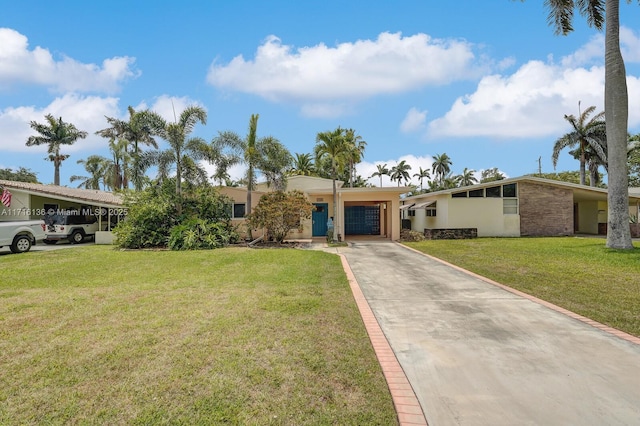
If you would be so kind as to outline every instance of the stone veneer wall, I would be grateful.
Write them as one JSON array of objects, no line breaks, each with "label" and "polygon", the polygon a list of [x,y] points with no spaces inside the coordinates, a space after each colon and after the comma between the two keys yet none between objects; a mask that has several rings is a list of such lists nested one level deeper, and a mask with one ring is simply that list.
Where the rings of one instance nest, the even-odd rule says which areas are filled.
[{"label": "stone veneer wall", "polygon": [[518,182],[518,189],[520,224],[520,230],[521,236],[565,236],[574,234],[573,201],[573,194],[571,190],[550,185],[526,182]]},{"label": "stone veneer wall", "polygon": [[456,228],[454,229],[425,229],[424,234],[425,238],[430,240],[447,239],[464,239],[477,238],[477,228]]}]

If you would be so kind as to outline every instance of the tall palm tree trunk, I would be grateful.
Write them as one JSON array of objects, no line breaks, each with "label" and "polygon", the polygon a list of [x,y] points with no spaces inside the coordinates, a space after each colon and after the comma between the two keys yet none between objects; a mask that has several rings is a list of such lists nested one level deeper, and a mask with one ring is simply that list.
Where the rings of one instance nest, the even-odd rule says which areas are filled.
[{"label": "tall palm tree trunk", "polygon": [[54,159],[54,185],[59,186],[60,184],[60,170],[61,162],[59,156],[59,152],[57,152]]},{"label": "tall palm tree trunk", "polygon": [[[586,166],[585,147],[581,146],[580,158],[579,160],[580,164],[579,171],[580,185],[586,185]],[[582,142],[581,145],[583,145]]]},{"label": "tall palm tree trunk", "polygon": [[619,39],[619,0],[606,0],[605,51],[605,107],[606,133],[608,145],[608,188],[608,220],[607,247],[619,249],[633,249],[630,231],[628,213],[627,137],[628,125],[628,97],[625,66],[621,53]]}]

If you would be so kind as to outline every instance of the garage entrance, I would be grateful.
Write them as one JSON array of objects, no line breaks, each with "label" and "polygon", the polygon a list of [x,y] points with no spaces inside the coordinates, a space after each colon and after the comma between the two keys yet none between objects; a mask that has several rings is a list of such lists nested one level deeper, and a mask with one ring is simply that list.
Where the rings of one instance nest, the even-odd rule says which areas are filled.
[{"label": "garage entrance", "polygon": [[345,235],[380,235],[380,207],[376,205],[370,206],[345,206]]}]

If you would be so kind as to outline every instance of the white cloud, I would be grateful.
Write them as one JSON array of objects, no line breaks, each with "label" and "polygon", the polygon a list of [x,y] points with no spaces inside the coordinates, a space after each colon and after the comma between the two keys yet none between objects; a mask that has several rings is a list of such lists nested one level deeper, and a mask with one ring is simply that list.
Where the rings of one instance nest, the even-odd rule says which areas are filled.
[{"label": "white cloud", "polygon": [[635,32],[633,30],[626,27],[620,27],[620,41],[621,47],[623,54],[624,60],[628,63],[640,63],[640,36]]},{"label": "white cloud", "polygon": [[426,121],[427,111],[420,111],[413,106],[407,113],[405,117],[400,125],[400,130],[404,133],[408,133],[419,132],[423,131],[426,127]]},{"label": "white cloud", "polygon": [[[602,35],[596,35],[574,53],[565,57],[557,64],[550,58],[548,62],[530,61],[524,64],[512,74],[488,75],[481,79],[474,93],[458,98],[445,115],[430,122],[428,126],[428,136],[433,137],[449,136],[454,137],[526,138],[556,136],[568,129],[564,114],[578,114],[578,100],[584,106],[596,105],[597,111],[604,110],[604,39]],[[627,79],[629,98],[629,128],[640,125],[640,78],[629,74]],[[640,40],[634,32],[626,28],[621,28],[621,44],[627,63],[640,61]]]},{"label": "white cloud", "polygon": [[430,136],[436,136],[518,138],[541,137],[560,133],[566,126],[564,114],[577,113],[578,101],[585,105],[595,105],[598,110],[603,110],[604,69],[600,67],[568,69],[538,61],[529,61],[510,76],[494,75],[484,77],[480,82],[475,93],[457,99],[450,110],[444,116],[429,123]]},{"label": "white cloud", "polygon": [[[317,114],[327,116],[327,105],[332,105],[337,101],[353,103],[375,95],[403,93],[427,86],[443,85],[453,81],[476,77],[485,67],[477,63],[473,45],[463,40],[452,40],[434,39],[424,33],[405,37],[398,33],[381,33],[376,40],[360,40],[329,47],[324,44],[299,48],[282,44],[280,39],[275,36],[268,37],[258,49],[253,60],[246,60],[241,56],[234,57],[228,64],[212,63],[207,78],[208,83],[220,89],[253,94],[270,100],[305,104],[305,114]],[[321,105],[314,110],[313,104]]]},{"label": "white cloud", "polygon": [[55,117],[62,117],[63,121],[74,124],[79,130],[88,132],[88,138],[78,140],[75,144],[64,148],[64,152],[87,151],[106,146],[106,140],[95,135],[95,131],[108,127],[104,116],[119,116],[118,99],[110,97],[106,98],[92,96],[84,97],[74,94],[69,94],[55,99],[46,107],[39,109],[32,106],[9,108],[0,111],[0,126],[3,130],[0,134],[0,149],[4,151],[19,152],[46,152],[46,146],[28,147],[25,144],[29,136],[36,134],[30,127],[29,122],[34,121],[41,123],[45,122],[44,115],[51,114]]},{"label": "white cloud", "polygon": [[66,56],[57,61],[48,50],[39,46],[29,50],[27,37],[10,28],[0,28],[0,89],[10,87],[18,83],[42,85],[58,92],[72,91],[77,92],[96,92],[113,93],[118,91],[122,82],[127,79],[139,77],[139,72],[132,70],[136,58],[128,57],[115,57],[105,59],[101,65],[84,63]]}]

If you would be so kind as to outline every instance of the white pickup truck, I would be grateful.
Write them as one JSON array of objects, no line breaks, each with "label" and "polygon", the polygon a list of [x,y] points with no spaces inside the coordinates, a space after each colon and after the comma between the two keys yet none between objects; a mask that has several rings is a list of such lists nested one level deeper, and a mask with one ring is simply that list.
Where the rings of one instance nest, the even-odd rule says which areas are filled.
[{"label": "white pickup truck", "polygon": [[36,241],[45,239],[45,224],[43,220],[30,220],[28,221],[20,221],[0,222],[0,247],[9,246],[12,253],[21,253],[28,252],[31,248],[31,246],[36,244]]}]

